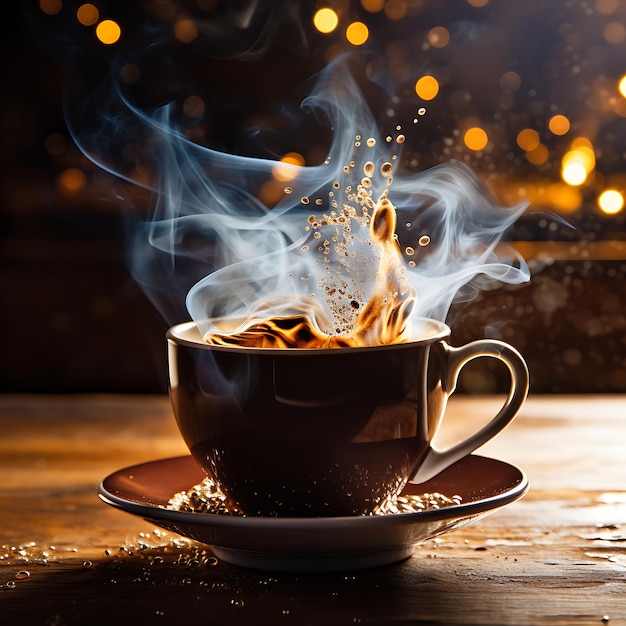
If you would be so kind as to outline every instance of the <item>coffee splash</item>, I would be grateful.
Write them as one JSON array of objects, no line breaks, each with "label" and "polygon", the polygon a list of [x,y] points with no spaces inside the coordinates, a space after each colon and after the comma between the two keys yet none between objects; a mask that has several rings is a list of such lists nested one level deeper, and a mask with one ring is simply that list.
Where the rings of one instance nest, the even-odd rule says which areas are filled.
[{"label": "coffee splash", "polygon": [[[320,137],[326,161],[306,166],[279,164],[290,173],[286,183],[274,176],[278,160],[226,153],[199,144],[182,124],[174,102],[153,108],[138,106],[123,82],[113,86],[114,114],[97,101],[89,116],[74,116],[73,134],[83,153],[102,168],[135,185],[119,192],[125,199],[151,208],[145,221],[142,212],[130,213],[130,267],[133,276],[170,324],[190,317],[210,342],[279,347],[334,347],[401,342],[418,338],[420,317],[444,321],[452,303],[472,299],[479,290],[503,283],[517,284],[529,280],[528,268],[519,255],[501,245],[502,236],[524,211],[525,205],[501,207],[466,164],[451,161],[421,172],[402,165],[401,150],[406,145],[404,135],[381,138],[381,129],[355,76],[365,82],[366,57],[339,57],[321,72],[311,93],[301,104],[306,124],[329,129],[330,144]],[[260,191],[268,184],[278,186],[279,196],[267,203]],[[97,131],[92,123],[78,123],[96,117]],[[366,82],[367,89],[379,87]]]},{"label": "coffee splash", "polygon": [[[418,295],[406,277],[406,270],[395,230],[397,221],[396,211],[387,194],[393,179],[393,164],[385,161],[380,167],[380,175],[384,178],[387,187],[375,202],[371,189],[377,166],[368,160],[363,167],[363,177],[354,191],[349,181],[344,181],[343,192],[347,201],[340,205],[334,197],[337,190],[342,188],[341,182],[335,181],[329,194],[329,203],[333,210],[320,215],[310,214],[305,230],[312,234],[312,244],[303,244],[300,250],[315,255],[315,263],[323,268],[316,289],[320,293],[330,317],[316,306],[314,291],[308,298],[307,309],[316,315],[296,314],[259,321],[259,311],[232,333],[207,333],[204,338],[209,344],[270,348],[333,348],[366,346],[408,341],[412,337],[410,316]],[[343,169],[347,178],[357,166],[353,161]],[[371,247],[369,254],[357,254],[359,244]],[[366,294],[366,286],[372,282],[370,276],[374,276],[372,294]],[[375,146],[375,139],[369,138],[367,147]],[[309,205],[310,199],[305,197],[301,203]],[[316,199],[316,204],[322,204],[321,199]]]}]

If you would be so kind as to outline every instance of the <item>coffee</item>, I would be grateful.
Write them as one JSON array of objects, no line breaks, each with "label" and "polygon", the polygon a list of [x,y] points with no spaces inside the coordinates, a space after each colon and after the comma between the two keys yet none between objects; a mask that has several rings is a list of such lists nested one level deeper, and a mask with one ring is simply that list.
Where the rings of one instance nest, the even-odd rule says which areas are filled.
[{"label": "coffee", "polygon": [[[527,394],[528,374],[523,359],[513,348],[499,341],[481,340],[456,349],[447,345],[448,327],[433,320],[418,320],[423,340],[372,347],[325,349],[276,349],[208,345],[192,322],[168,330],[170,396],[181,434],[194,457],[230,500],[247,515],[307,516],[367,514],[397,496],[409,480],[419,482],[428,480],[490,439],[513,419]],[[453,392],[459,371],[470,359],[488,355],[505,363],[511,372],[512,386],[504,407],[484,428],[449,450],[438,451],[430,445],[442,419],[448,396]]]},{"label": "coffee", "polygon": [[[316,255],[315,260],[322,270],[318,283],[311,286],[313,293],[308,296],[291,299],[285,307],[295,312],[289,315],[276,315],[281,303],[259,303],[242,325],[233,327],[227,332],[214,331],[206,334],[204,340],[213,345],[234,345],[269,348],[344,348],[409,341],[414,335],[410,319],[417,295],[406,276],[406,270],[395,232],[397,218],[395,208],[388,197],[388,188],[374,202],[370,189],[375,171],[374,163],[368,161],[364,166],[364,176],[354,192],[347,192],[347,202],[341,206],[335,201],[335,209],[321,215],[309,215],[305,229],[313,232],[314,247],[307,245],[302,248],[307,254]],[[393,165],[386,161],[379,170],[389,188],[392,180]],[[367,291],[363,285],[373,281],[373,288]]]}]

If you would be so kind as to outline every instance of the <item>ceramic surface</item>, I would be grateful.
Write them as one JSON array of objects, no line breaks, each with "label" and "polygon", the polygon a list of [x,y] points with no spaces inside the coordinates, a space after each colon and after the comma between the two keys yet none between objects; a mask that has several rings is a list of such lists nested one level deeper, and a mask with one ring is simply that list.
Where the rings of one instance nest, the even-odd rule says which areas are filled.
[{"label": "ceramic surface", "polygon": [[167,503],[174,494],[188,489],[202,480],[206,475],[190,455],[145,463],[119,470],[103,480],[99,487],[100,498],[107,504],[143,518],[163,528],[209,545],[219,559],[235,565],[273,571],[314,572],[358,569],[390,564],[409,557],[418,543],[474,521],[520,498],[528,490],[528,480],[523,471],[505,462],[472,454],[458,462],[430,481],[416,485],[408,485],[403,493],[415,495],[430,492],[461,496],[461,503],[436,510],[400,514],[341,517],[293,518],[242,517],[183,512],[167,509]]}]

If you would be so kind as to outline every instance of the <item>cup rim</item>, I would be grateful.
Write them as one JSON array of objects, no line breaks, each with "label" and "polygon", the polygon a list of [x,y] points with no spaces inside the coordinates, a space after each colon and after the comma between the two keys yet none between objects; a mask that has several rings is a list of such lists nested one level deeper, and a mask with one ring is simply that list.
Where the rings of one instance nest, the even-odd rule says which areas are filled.
[{"label": "cup rim", "polygon": [[422,338],[410,341],[388,344],[380,344],[368,346],[364,346],[333,348],[275,348],[232,345],[214,345],[203,342],[201,338],[197,339],[189,338],[184,335],[195,330],[199,333],[198,324],[194,321],[189,321],[176,324],[166,330],[166,339],[175,344],[192,348],[211,351],[265,355],[307,355],[311,356],[316,355],[345,354],[359,352],[370,352],[407,349],[431,344],[447,337],[451,334],[451,330],[445,323],[435,319],[423,317],[417,317],[414,321],[433,326],[433,332]]}]

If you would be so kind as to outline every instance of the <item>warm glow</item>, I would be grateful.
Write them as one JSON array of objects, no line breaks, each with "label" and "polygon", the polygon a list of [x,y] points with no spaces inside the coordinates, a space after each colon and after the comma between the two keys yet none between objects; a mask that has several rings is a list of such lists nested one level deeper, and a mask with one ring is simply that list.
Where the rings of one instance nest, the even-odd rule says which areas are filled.
[{"label": "warm glow", "polygon": [[608,43],[617,44],[622,42],[626,37],[626,28],[622,23],[618,22],[612,22],[607,24],[603,31],[604,38]]},{"label": "warm glow", "polygon": [[573,161],[564,165],[562,169],[562,179],[568,184],[574,186],[581,186],[586,180],[588,175],[584,166],[581,163]]},{"label": "warm glow", "polygon": [[75,168],[68,168],[59,174],[57,181],[59,189],[64,192],[75,193],[79,191],[85,187],[87,182],[86,177],[82,170]]},{"label": "warm glow", "polygon": [[184,18],[177,21],[174,26],[174,34],[177,40],[181,41],[183,43],[189,43],[196,39],[198,35],[198,30],[196,24],[192,20]]},{"label": "warm glow", "polygon": [[528,128],[519,132],[516,139],[518,146],[522,149],[526,151],[531,151],[535,149],[539,146],[540,142],[539,134],[533,129]]},{"label": "warm glow", "polygon": [[282,182],[292,181],[299,173],[299,168],[305,164],[305,161],[302,155],[296,152],[291,152],[284,155],[281,159],[272,169],[272,173],[275,179]]},{"label": "warm glow", "polygon": [[488,4],[489,0],[467,0],[469,5],[476,7],[482,7]]},{"label": "warm glow", "polygon": [[385,0],[361,0],[361,5],[363,9],[371,13],[379,12],[383,9],[385,4]]},{"label": "warm glow", "polygon": [[367,27],[364,23],[360,22],[353,22],[347,27],[346,32],[346,38],[352,45],[359,46],[365,43],[369,36],[369,31]]},{"label": "warm glow", "polygon": [[624,75],[621,79],[618,85],[618,89],[619,89],[621,95],[625,98],[626,98],[626,75]]},{"label": "warm glow", "polygon": [[322,8],[316,12],[313,18],[313,22],[316,29],[320,32],[326,34],[333,32],[337,27],[339,20],[337,13],[332,8]]},{"label": "warm glow", "polygon": [[464,137],[464,143],[470,150],[477,151],[483,150],[486,146],[488,142],[488,135],[481,127],[472,127],[465,132]]},{"label": "warm glow", "polygon": [[85,26],[91,26],[96,24],[99,18],[99,10],[92,4],[87,3],[80,6],[77,11],[77,18],[80,23]]},{"label": "warm glow", "polygon": [[40,0],[39,5],[41,11],[48,15],[54,15],[60,12],[62,5],[62,0]]},{"label": "warm glow", "polygon": [[428,40],[429,44],[435,48],[443,48],[449,43],[450,39],[449,31],[445,27],[438,26],[431,29],[428,34]]},{"label": "warm glow", "polygon": [[593,152],[593,144],[588,138],[580,136],[572,140],[571,145],[571,150],[587,150]]},{"label": "warm glow", "polygon": [[624,197],[619,191],[610,189],[603,192],[598,199],[598,205],[602,212],[609,215],[613,215],[616,214],[622,210],[624,206]]},{"label": "warm glow", "polygon": [[578,188],[561,183],[554,183],[549,186],[547,190],[548,200],[553,207],[561,213],[573,213],[582,205],[582,195]]},{"label": "warm glow", "polygon": [[118,24],[112,20],[102,20],[96,28],[96,37],[103,43],[109,45],[116,43],[119,39],[121,35],[121,30]]},{"label": "warm glow", "polygon": [[591,142],[586,137],[579,137],[572,141],[571,150],[564,155],[562,159],[562,170],[561,174],[564,181],[569,184],[575,186],[582,185],[587,179],[590,173],[594,170],[596,163],[595,154]]},{"label": "warm glow", "polygon": [[568,118],[563,115],[555,115],[549,120],[548,125],[549,130],[554,134],[560,136],[565,135],[570,129],[570,122]]},{"label": "warm glow", "polygon": [[549,157],[549,153],[548,149],[545,145],[540,143],[539,145],[532,150],[526,152],[526,156],[527,160],[534,165],[541,165],[545,163]]},{"label": "warm glow", "polygon": [[439,83],[433,76],[427,75],[419,78],[415,85],[415,91],[420,98],[428,101],[433,99],[437,96],[439,89]]},{"label": "warm glow", "polygon": [[592,172],[595,167],[596,161],[593,149],[583,144],[576,144],[576,142],[572,142],[572,149],[563,156],[562,161],[562,166],[563,170],[572,166],[577,166],[570,171],[577,172],[579,167],[583,169],[585,173],[585,177]]}]

